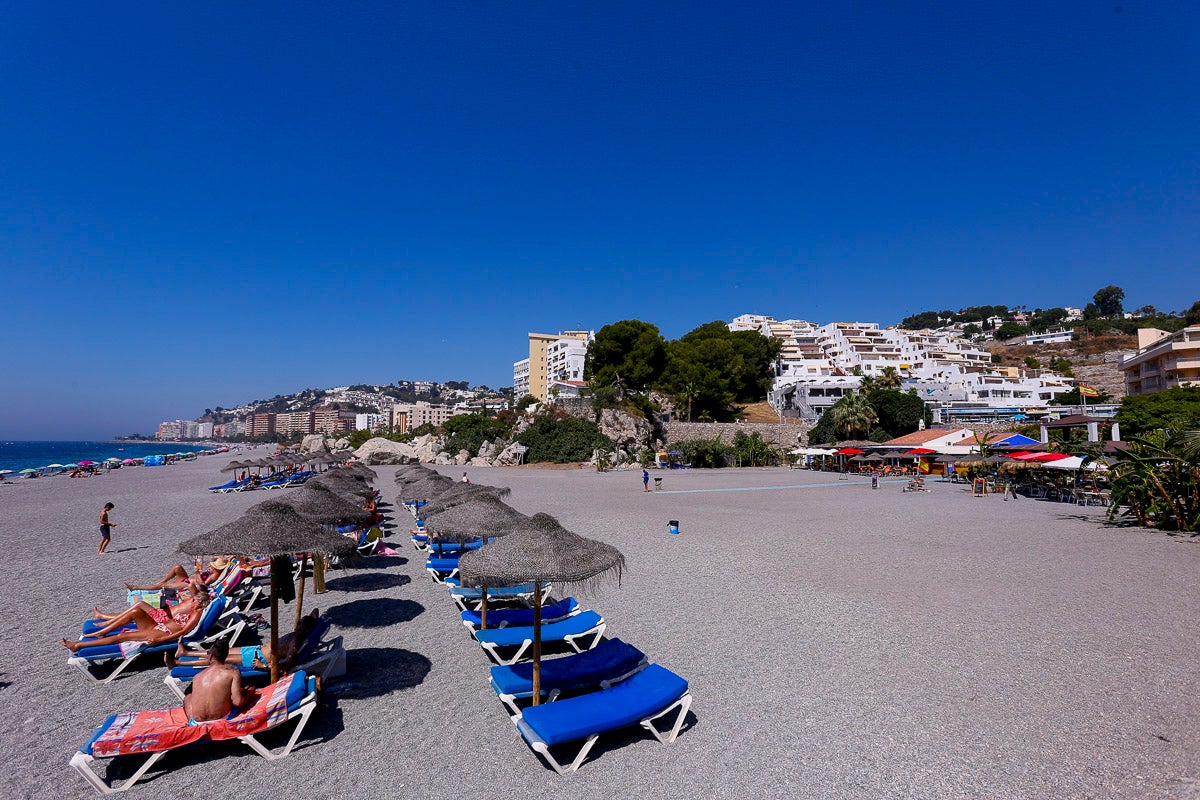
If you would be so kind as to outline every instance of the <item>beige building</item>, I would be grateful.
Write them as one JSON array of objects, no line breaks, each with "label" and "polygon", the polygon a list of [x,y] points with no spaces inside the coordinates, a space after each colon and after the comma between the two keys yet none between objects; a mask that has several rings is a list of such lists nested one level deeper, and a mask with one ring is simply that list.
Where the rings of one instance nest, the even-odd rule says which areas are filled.
[{"label": "beige building", "polygon": [[1200,386],[1200,325],[1192,325],[1174,333],[1169,333],[1158,329],[1146,328],[1138,329],[1138,351],[1123,358],[1119,364],[1124,376],[1127,395],[1132,396],[1150,394],[1166,389],[1184,386]]},{"label": "beige building", "polygon": [[542,403],[549,399],[551,384],[556,380],[581,380],[587,346],[594,338],[594,331],[564,331],[554,334],[528,333],[529,358],[514,363],[514,396],[517,400],[528,393]]},{"label": "beige building", "polygon": [[461,414],[470,413],[470,408],[457,408],[449,406],[419,401],[414,404],[393,405],[391,421],[393,433],[403,433],[426,424],[440,426],[452,417]]}]

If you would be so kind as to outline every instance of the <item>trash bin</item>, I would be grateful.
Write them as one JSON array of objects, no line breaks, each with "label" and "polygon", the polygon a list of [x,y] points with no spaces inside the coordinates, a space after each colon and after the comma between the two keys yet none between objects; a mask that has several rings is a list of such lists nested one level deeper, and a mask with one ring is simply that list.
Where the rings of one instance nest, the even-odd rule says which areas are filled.
[{"label": "trash bin", "polygon": [[678,535],[680,531],[679,530],[679,520],[669,520],[668,525],[668,530],[669,534],[674,535]]},{"label": "trash bin", "polygon": [[662,477],[654,477],[654,487],[656,491],[661,490],[662,486],[662,481],[663,481]]}]

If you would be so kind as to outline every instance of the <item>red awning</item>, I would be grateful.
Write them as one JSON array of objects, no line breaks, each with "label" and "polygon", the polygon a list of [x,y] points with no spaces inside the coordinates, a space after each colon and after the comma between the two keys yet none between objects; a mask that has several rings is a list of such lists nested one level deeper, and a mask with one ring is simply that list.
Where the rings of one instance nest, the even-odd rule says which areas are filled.
[{"label": "red awning", "polygon": [[861,455],[865,453],[863,450],[850,447],[846,447],[835,451],[834,455]]},{"label": "red awning", "polygon": [[1032,461],[1047,462],[1060,460],[1071,457],[1068,454],[1052,452],[1046,452],[1048,453],[1036,454],[1026,460]]},{"label": "red awning", "polygon": [[905,456],[914,456],[934,454],[937,451],[930,449],[917,447],[899,454]]}]

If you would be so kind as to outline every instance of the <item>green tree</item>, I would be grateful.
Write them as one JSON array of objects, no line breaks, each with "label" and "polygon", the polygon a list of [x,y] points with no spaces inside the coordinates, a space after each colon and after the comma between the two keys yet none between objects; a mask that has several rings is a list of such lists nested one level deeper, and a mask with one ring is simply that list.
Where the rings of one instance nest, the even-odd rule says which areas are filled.
[{"label": "green tree", "polygon": [[688,409],[689,418],[727,420],[733,417],[733,403],[754,401],[766,396],[773,380],[772,366],[778,354],[781,342],[750,331],[731,332],[723,322],[715,321],[698,327],[668,345],[668,362],[659,386],[673,397],[678,407]]},{"label": "green tree", "polygon": [[1002,341],[1006,341],[1015,337],[1025,335],[1030,330],[1025,326],[1013,321],[1005,321],[995,332],[995,338]]},{"label": "green tree", "polygon": [[1040,369],[1041,365],[1039,361],[1035,357],[1031,356],[1027,356],[1024,360],[1025,366],[1030,369]]},{"label": "green tree", "polygon": [[584,376],[590,381],[592,388],[620,386],[621,391],[644,391],[658,380],[666,364],[666,345],[657,327],[652,324],[636,320],[623,320],[605,326],[598,331],[594,340],[589,344]]},{"label": "green tree", "polygon": [[905,318],[900,322],[900,327],[909,330],[915,330],[930,329],[939,327],[940,321],[938,312],[932,311],[925,311]]},{"label": "green tree", "polygon": [[842,398],[825,413],[834,415],[832,422],[835,432],[840,436],[847,439],[863,439],[867,437],[878,419],[878,415],[865,395],[856,393]]},{"label": "green tree", "polygon": [[880,375],[876,380],[877,388],[884,390],[897,390],[902,386],[903,380],[897,369],[891,365],[883,368]]},{"label": "green tree", "polygon": [[1114,318],[1121,317],[1123,313],[1123,301],[1126,293],[1120,287],[1109,285],[1097,291],[1093,299],[1099,316],[1107,318]]},{"label": "green tree", "polygon": [[889,439],[912,433],[919,429],[921,419],[924,418],[927,425],[931,423],[931,414],[917,395],[890,389],[875,391],[868,399],[877,416],[878,428],[890,434]]},{"label": "green tree", "polygon": [[763,439],[760,433],[756,431],[748,435],[742,431],[736,431],[732,446],[732,450],[740,465],[754,467],[778,463],[778,450],[774,444]]},{"label": "green tree", "polygon": [[[722,468],[727,466],[727,457],[731,452],[731,448],[723,443],[718,436],[712,439],[688,440],[671,443],[671,449],[679,452],[684,463],[696,468]],[[652,456],[649,463],[653,463]]]},{"label": "green tree", "polygon": [[1120,425],[1123,437],[1132,437],[1155,430],[1168,428],[1191,429],[1200,428],[1200,387],[1177,387],[1147,395],[1124,398],[1116,417]]},{"label": "green tree", "polygon": [[1200,299],[1192,304],[1184,316],[1184,321],[1187,326],[1200,324]]},{"label": "green tree", "polygon": [[[1049,403],[1052,405],[1082,405],[1084,400],[1078,387],[1073,387],[1070,391],[1058,395]],[[1086,398],[1088,404],[1108,403],[1112,401],[1112,396],[1102,389],[1098,389],[1098,396]]]},{"label": "green tree", "polygon": [[1200,531],[1200,462],[1197,458],[1197,443],[1200,432],[1167,428],[1146,432],[1129,440],[1120,461],[1111,468],[1112,492],[1109,516],[1114,519],[1122,506],[1143,525],[1154,525],[1166,530]]}]

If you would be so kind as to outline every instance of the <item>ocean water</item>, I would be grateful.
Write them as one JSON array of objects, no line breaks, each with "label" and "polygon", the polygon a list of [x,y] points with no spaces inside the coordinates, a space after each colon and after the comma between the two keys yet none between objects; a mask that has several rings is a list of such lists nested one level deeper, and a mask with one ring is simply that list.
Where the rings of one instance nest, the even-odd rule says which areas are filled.
[{"label": "ocean water", "polygon": [[53,463],[64,464],[77,463],[83,459],[101,463],[111,457],[122,458],[140,458],[151,455],[194,452],[210,448],[202,445],[182,445],[170,443],[142,442],[101,442],[79,441],[60,442],[42,441],[0,441],[0,469],[7,469],[16,472],[28,468],[38,469]]}]

